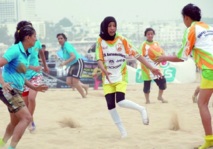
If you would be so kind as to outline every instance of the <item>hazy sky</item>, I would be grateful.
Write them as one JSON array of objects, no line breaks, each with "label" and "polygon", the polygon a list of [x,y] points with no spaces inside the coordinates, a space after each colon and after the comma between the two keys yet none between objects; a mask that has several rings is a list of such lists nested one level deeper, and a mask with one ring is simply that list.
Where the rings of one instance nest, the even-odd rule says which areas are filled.
[{"label": "hazy sky", "polygon": [[202,17],[213,17],[213,11],[212,7],[213,1],[211,0],[49,0],[36,0],[37,5],[36,6],[38,15],[40,19],[56,22],[61,19],[65,17],[70,19],[79,20],[95,21],[102,22],[103,18],[110,15],[115,17],[117,21],[134,21],[138,19],[145,20],[154,20],[177,19],[181,19],[181,11],[184,6],[189,3],[193,3],[200,7],[202,11]]}]

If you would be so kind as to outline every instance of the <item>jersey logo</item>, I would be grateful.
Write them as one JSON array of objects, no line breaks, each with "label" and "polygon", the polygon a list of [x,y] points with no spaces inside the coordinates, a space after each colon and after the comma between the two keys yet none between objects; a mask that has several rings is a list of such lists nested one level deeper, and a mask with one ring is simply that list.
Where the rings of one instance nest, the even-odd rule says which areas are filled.
[{"label": "jersey logo", "polygon": [[109,60],[109,64],[112,65],[114,64],[114,60]]},{"label": "jersey logo", "polygon": [[116,46],[117,51],[120,52],[122,49],[122,44],[120,43],[119,42]]}]

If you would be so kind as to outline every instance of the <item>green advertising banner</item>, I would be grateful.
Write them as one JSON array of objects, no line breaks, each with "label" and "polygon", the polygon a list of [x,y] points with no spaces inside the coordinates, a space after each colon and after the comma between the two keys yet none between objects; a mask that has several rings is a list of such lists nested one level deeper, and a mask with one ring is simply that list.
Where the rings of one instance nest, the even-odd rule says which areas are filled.
[{"label": "green advertising banner", "polygon": [[[175,67],[171,67],[169,63],[170,62],[166,62],[162,64],[160,64],[160,66],[163,71],[163,73],[168,83],[169,82],[173,82],[175,80],[176,74],[176,69]],[[136,83],[143,83],[143,79],[141,74],[141,72],[142,74],[141,69],[137,69],[136,74]]]}]

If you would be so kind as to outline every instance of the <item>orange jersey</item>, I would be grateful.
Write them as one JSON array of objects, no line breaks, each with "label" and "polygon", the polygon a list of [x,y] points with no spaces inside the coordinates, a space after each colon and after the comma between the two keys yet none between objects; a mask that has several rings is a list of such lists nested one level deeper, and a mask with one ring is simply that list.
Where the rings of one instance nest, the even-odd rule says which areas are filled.
[{"label": "orange jersey", "polygon": [[[158,58],[156,57],[161,55],[165,54],[164,53],[163,49],[159,46],[158,42],[154,41],[152,42],[144,41],[141,45],[139,49],[138,53],[141,55],[154,67],[161,68],[159,67],[155,64],[154,59]],[[143,64],[141,63],[142,76],[143,80],[149,80],[156,79],[157,77],[153,75],[151,71]]]},{"label": "orange jersey", "polygon": [[187,28],[184,34],[183,40],[182,42],[182,46],[178,53],[177,52],[177,57],[183,60],[186,60],[189,55],[192,55],[194,59],[197,66],[201,69],[213,69],[213,27],[210,26],[202,22],[193,22],[189,28]]},{"label": "orange jersey", "polygon": [[[96,44],[96,60],[102,60],[106,70],[112,74],[108,76],[110,77],[109,78],[112,83],[117,83],[115,82],[123,81],[127,82],[128,80],[127,64],[126,60],[127,56],[132,55],[136,57],[136,58],[140,56],[136,51],[137,51],[127,40],[127,39],[122,36],[118,34],[116,34],[115,39],[112,41],[106,41],[101,38],[98,38],[98,40]],[[106,80],[104,74],[103,76],[103,82],[104,84],[108,84],[109,83],[107,79]]]}]

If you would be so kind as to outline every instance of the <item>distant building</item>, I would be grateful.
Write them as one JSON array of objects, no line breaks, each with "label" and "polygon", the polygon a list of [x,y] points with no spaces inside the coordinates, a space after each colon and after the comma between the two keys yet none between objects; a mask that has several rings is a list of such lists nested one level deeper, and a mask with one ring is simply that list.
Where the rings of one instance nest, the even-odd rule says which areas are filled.
[{"label": "distant building", "polygon": [[23,20],[27,20],[34,21],[38,20],[36,13],[36,0],[15,0],[13,1],[17,1],[18,18],[18,21]]},{"label": "distant building", "polygon": [[37,36],[39,39],[42,39],[46,37],[46,27],[44,22],[42,21],[31,21],[31,23],[32,23],[34,28],[35,28]]},{"label": "distant building", "polygon": [[10,22],[14,22],[18,20],[18,14],[17,5],[17,1],[15,0],[0,0],[0,23]]},{"label": "distant building", "polygon": [[0,23],[12,23],[17,22],[21,20],[27,20],[34,21],[38,20],[38,19],[36,15],[35,6],[35,0],[0,0]]},{"label": "distant building", "polygon": [[16,26],[18,21],[24,20],[32,22],[35,29],[37,33],[38,38],[45,38],[46,34],[46,30],[45,23],[41,21],[38,21],[35,8],[36,4],[36,0],[0,0],[0,27],[3,26],[7,26],[8,32],[9,35],[13,35],[15,31]]}]

